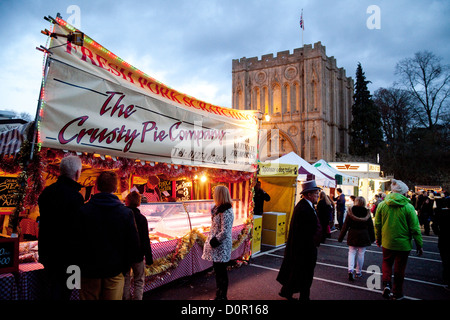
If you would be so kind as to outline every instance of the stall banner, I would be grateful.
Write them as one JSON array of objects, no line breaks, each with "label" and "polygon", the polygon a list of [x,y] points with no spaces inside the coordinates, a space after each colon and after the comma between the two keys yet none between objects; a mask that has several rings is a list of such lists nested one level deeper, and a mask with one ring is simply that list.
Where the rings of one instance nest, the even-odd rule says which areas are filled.
[{"label": "stall banner", "polygon": [[[44,89],[43,105],[40,113],[39,136],[41,146],[83,152],[91,152],[113,156],[124,157],[148,161],[248,171],[256,171],[258,121],[255,113],[224,108],[205,103],[171,89],[146,75],[119,58],[85,35],[84,46],[78,46],[68,43],[64,37],[59,36],[51,40],[49,63]],[[54,32],[61,34],[67,34],[74,30],[62,20],[58,19]]]},{"label": "stall banner", "polygon": [[288,176],[297,177],[298,175],[298,165],[285,164],[275,163],[258,163],[258,169],[257,174],[262,177],[267,176]]},{"label": "stall banner", "polygon": [[[171,89],[146,75],[119,58],[86,36],[83,47],[68,43],[64,37],[59,36],[51,40],[49,65],[44,88],[44,97],[40,117],[40,142],[46,147],[84,152],[91,152],[150,161],[248,171],[256,171],[258,119],[255,113],[220,107],[205,103]],[[59,18],[54,31],[59,34],[67,34],[72,31],[71,27]]]}]

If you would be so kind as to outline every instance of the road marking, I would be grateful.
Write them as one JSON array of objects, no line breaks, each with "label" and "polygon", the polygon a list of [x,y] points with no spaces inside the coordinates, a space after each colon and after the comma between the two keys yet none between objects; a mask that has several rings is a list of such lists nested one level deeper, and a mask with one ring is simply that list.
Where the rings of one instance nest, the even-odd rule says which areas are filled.
[{"label": "road marking", "polygon": [[[413,255],[409,255],[409,258],[424,260],[436,262],[441,263],[443,262],[440,260],[427,258],[415,256]],[[322,242],[321,246],[330,247],[332,247],[344,249],[348,249],[348,246],[340,246],[336,245],[324,244]],[[382,254],[382,251],[366,250],[366,252],[368,252]]]},{"label": "road marking", "polygon": [[262,251],[251,256],[253,258],[255,258],[262,255],[269,254],[280,249],[281,249],[285,248],[285,244],[283,245],[282,245],[273,249],[266,251]]},{"label": "road marking", "polygon": [[[314,280],[330,283],[342,286],[350,287],[352,288],[359,289],[372,292],[374,293],[381,294],[382,292],[381,290],[371,289],[364,287],[359,286],[346,283],[339,282],[331,280],[321,278],[317,277],[313,277]],[[277,269],[265,266],[259,265],[253,263],[248,265],[272,271],[279,272],[279,269]],[[410,297],[405,296],[406,299],[415,300],[421,300],[421,299]]]},{"label": "road marking", "polygon": [[[439,253],[429,251],[424,251],[424,253],[437,254],[441,254]],[[336,239],[331,238],[327,238],[327,240],[338,242],[338,240]],[[424,242],[428,242],[437,243],[437,241],[433,241],[423,240]]]},{"label": "road marking", "polygon": [[[404,279],[409,281],[436,286],[441,287],[445,287],[445,285],[416,279],[410,278],[405,277]],[[347,270],[348,268],[347,266],[343,266],[330,264],[317,261],[316,264],[322,265],[330,267],[338,268]],[[283,258],[283,256],[274,254],[273,253],[269,253],[268,255],[279,258]],[[377,274],[382,275],[382,273],[379,273],[367,272],[367,270],[363,270],[361,271],[366,273],[373,274]]]}]

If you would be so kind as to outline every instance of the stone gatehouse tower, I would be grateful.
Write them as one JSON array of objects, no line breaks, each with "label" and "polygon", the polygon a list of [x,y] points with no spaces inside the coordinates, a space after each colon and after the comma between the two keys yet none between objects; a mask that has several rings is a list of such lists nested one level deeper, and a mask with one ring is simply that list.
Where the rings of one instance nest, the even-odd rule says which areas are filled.
[{"label": "stone gatehouse tower", "polygon": [[236,59],[232,60],[232,108],[243,110],[259,110],[263,114],[267,114],[271,117],[269,121],[262,121],[261,129],[268,129],[261,139],[260,153],[263,161],[267,159],[278,157],[293,151],[310,163],[322,159],[329,161],[335,161],[336,153],[348,153],[349,138],[348,129],[351,119],[351,107],[353,103],[353,79],[346,76],[345,69],[337,67],[335,57],[326,57],[325,46],[318,42],[313,45],[306,45],[302,48],[295,49],[291,55],[289,51],[278,52],[276,57],[271,54],[263,55],[259,61],[257,57]]}]

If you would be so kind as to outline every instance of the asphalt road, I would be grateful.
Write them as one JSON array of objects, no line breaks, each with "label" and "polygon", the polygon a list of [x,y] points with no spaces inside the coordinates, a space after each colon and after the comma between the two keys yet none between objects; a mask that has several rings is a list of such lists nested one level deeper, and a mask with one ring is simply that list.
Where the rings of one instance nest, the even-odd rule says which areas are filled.
[{"label": "asphalt road", "polygon": [[[381,275],[382,249],[374,245],[366,249],[363,276],[352,282],[348,280],[347,265],[348,248],[345,238],[343,243],[337,242],[338,231],[332,233],[332,237],[319,247],[314,279],[311,289],[311,300],[384,300],[381,295]],[[248,264],[238,267],[234,267],[229,270],[229,300],[285,300],[278,295],[281,285],[275,280],[282,262],[284,251],[284,246],[274,248],[263,246],[262,251],[251,258]],[[424,255],[418,258],[413,249],[408,260],[405,278],[404,291],[406,300],[450,300],[450,293],[442,284],[442,265],[437,244],[437,236],[423,236],[424,242]],[[214,297],[215,287],[215,279],[212,271],[208,270],[203,272],[174,282],[146,293],[143,298],[146,300],[208,300]]]}]

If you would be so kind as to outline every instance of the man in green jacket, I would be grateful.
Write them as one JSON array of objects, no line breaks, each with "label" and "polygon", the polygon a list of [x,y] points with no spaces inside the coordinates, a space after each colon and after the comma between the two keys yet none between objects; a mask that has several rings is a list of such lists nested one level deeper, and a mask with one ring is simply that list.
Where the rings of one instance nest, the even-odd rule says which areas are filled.
[{"label": "man in green jacket", "polygon": [[408,191],[407,185],[401,181],[393,179],[391,186],[391,193],[386,196],[385,200],[378,205],[375,216],[375,228],[376,242],[378,246],[382,246],[383,253],[382,272],[382,280],[384,288],[383,293],[384,298],[391,298],[391,286],[392,268],[395,262],[394,273],[394,281],[392,289],[392,299],[403,299],[403,284],[408,256],[412,248],[412,238],[415,242],[418,256],[423,255],[423,243],[417,215],[414,208],[410,203],[409,199],[405,195]]}]

